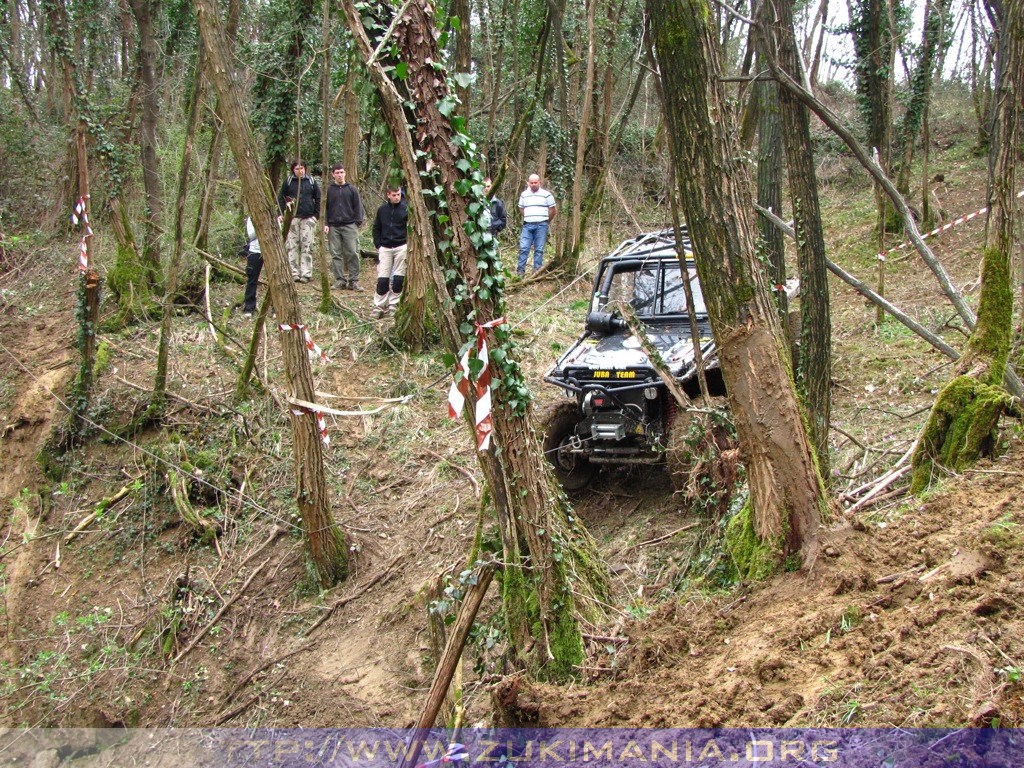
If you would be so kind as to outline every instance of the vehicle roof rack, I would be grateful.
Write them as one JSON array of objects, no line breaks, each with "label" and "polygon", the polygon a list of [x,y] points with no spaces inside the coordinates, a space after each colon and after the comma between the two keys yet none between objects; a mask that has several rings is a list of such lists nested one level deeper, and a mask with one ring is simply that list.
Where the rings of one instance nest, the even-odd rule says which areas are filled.
[{"label": "vehicle roof rack", "polygon": [[[624,241],[611,253],[605,258],[616,259],[635,258],[645,256],[652,256],[661,257],[669,255],[676,255],[676,243],[674,230],[670,228],[655,232],[645,233]],[[681,240],[684,251],[692,255],[692,247],[686,227],[681,227]]]}]

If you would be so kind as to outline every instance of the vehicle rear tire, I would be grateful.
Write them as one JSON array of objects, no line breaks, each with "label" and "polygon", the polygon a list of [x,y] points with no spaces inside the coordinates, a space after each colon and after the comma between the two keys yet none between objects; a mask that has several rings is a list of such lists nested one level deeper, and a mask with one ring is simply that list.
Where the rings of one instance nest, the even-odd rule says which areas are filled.
[{"label": "vehicle rear tire", "polygon": [[544,428],[542,445],[545,456],[553,468],[555,476],[566,491],[571,492],[577,491],[587,486],[597,471],[597,467],[584,457],[564,450],[573,435],[580,420],[578,405],[574,400],[567,400],[550,407],[545,413],[543,424]]}]

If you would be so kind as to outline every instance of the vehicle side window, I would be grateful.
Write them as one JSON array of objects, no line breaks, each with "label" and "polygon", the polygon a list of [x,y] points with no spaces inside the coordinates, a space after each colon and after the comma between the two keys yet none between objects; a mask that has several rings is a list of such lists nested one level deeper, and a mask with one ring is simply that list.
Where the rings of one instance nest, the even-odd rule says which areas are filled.
[{"label": "vehicle side window", "polygon": [[[677,268],[669,268],[664,271],[663,314],[687,314],[685,290],[680,276],[682,272]],[[696,271],[692,269],[688,271],[695,304],[695,308],[698,315],[706,313],[703,297],[696,276]]]},{"label": "vehicle side window", "polygon": [[636,272],[619,270],[615,272],[609,291],[608,300],[608,304],[628,303],[632,303],[634,299],[634,287]]}]

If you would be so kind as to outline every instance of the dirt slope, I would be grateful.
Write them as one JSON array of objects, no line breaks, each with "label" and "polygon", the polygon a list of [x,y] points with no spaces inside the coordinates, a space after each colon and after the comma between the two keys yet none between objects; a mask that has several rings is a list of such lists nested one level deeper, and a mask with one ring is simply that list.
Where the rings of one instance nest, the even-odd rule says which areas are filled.
[{"label": "dirt slope", "polygon": [[619,671],[602,673],[594,685],[565,690],[540,687],[529,701],[539,706],[541,724],[553,726],[617,726],[688,727],[884,725],[906,727],[954,727],[962,724],[1024,726],[1024,689],[1018,679],[1024,654],[1024,586],[1019,578],[1024,564],[1024,509],[1020,497],[1024,447],[1016,438],[1012,450],[1000,460],[983,466],[924,502],[910,502],[885,513],[840,522],[825,536],[824,556],[808,575],[792,573],[715,598],[695,595],[664,603],[650,618],[624,627],[628,643],[617,647],[614,659]]},{"label": "dirt slope", "polygon": [[[108,334],[93,418],[105,427],[65,458],[64,480],[49,485],[34,462],[37,450],[63,412],[54,398],[73,374],[71,249],[59,249],[2,278],[0,377],[3,523],[0,558],[5,585],[4,665],[0,669],[0,724],[306,726],[411,725],[433,670],[427,604],[462,568],[477,522],[480,478],[464,428],[445,417],[447,373],[434,353],[419,357],[395,350],[365,297],[339,293],[340,316],[319,316],[314,284],[300,288],[309,329],[335,362],[316,366],[317,390],[333,394],[340,409],[383,409],[371,415],[331,419],[328,470],[335,515],[353,545],[350,581],[322,595],[309,590],[299,530],[289,500],[293,470],[281,399],[280,359],[272,339],[256,367],[270,394],[238,407],[230,404],[236,361],[252,327],[236,312],[220,315],[239,297],[239,286],[215,282],[212,305],[228,339],[219,351],[199,315],[183,313],[176,322],[170,382],[174,398],[163,429],[132,434],[123,428],[143,409],[157,341],[153,324]],[[1022,726],[1021,558],[1024,518],[1019,492],[1024,454],[1011,424],[1007,455],[945,485],[922,501],[890,500],[851,519],[839,514],[814,571],[714,594],[687,593],[683,573],[702,525],[657,470],[607,472],[575,503],[612,568],[615,593],[605,624],[588,628],[588,657],[578,685],[525,689],[506,699],[524,720],[549,725],[942,725],[994,723]],[[838,490],[864,483],[906,450],[946,373],[945,360],[891,323],[876,330],[864,301],[835,285],[835,483]],[[517,287],[511,309],[528,375],[542,405],[557,394],[542,385],[543,372],[579,329],[588,291],[585,281],[568,289],[553,280]],[[509,692],[493,590],[465,667],[466,722],[490,722],[492,692]],[[933,283],[913,259],[892,262],[889,283],[893,300],[953,337]],[[833,251],[851,268],[865,270],[864,194],[838,187],[831,204],[859,215]],[[937,249],[962,287],[976,280],[975,231],[953,232]],[[182,519],[169,495],[176,481],[193,507],[216,522],[217,540],[204,542]],[[66,535],[120,488],[127,493],[70,542]],[[410,393],[408,404],[382,402]],[[959,189],[965,211],[973,196]]]}]

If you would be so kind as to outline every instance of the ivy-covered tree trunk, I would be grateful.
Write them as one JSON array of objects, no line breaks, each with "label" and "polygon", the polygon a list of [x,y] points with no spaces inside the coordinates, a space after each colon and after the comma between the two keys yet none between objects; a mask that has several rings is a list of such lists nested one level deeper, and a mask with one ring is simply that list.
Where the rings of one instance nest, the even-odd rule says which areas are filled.
[{"label": "ivy-covered tree trunk", "polygon": [[[231,65],[231,47],[221,25],[216,0],[195,0],[203,46],[209,61],[208,77],[218,97],[225,130],[237,165],[244,200],[259,240],[268,276],[269,292],[279,325],[294,329],[279,333],[286,379],[290,398],[312,403],[315,399],[312,374],[302,333],[297,328],[302,325],[299,301],[289,269],[282,236],[277,226],[277,204],[267,178],[262,172],[257,146],[250,129],[247,112],[241,98],[242,87]],[[296,499],[306,538],[307,549],[320,586],[326,589],[344,578],[347,570],[347,544],[332,516],[325,475],[320,435],[314,415],[308,411],[294,407],[289,409],[294,445]]]},{"label": "ivy-covered tree trunk", "polygon": [[[577,614],[598,612],[597,603],[580,603],[577,596],[603,595],[607,575],[591,538],[573,521],[571,508],[552,478],[530,422],[530,400],[507,324],[493,329],[489,362],[492,372],[494,450],[477,453],[499,515],[504,550],[503,599],[511,644],[525,665],[545,677],[565,678],[576,674],[584,649]],[[504,275],[495,242],[484,223],[488,204],[484,197],[480,157],[458,118],[451,120],[456,104],[448,81],[440,67],[431,6],[423,0],[412,0],[394,30],[394,55],[409,65],[404,84],[412,101],[416,121],[412,143],[405,120],[390,106],[388,123],[400,152],[412,195],[418,186],[430,202],[412,222],[432,229],[431,271],[441,297],[439,323],[446,346],[454,353],[477,339],[475,326],[499,319],[504,313]],[[381,30],[392,21],[382,6],[374,6],[373,44],[352,2],[342,4],[358,46],[367,60],[378,43]],[[369,63],[370,74],[386,103],[397,102],[397,92],[379,64]],[[471,413],[476,399],[472,385],[467,403]],[[412,153],[426,162],[417,169]]]},{"label": "ivy-covered tree trunk", "polygon": [[[789,180],[790,197],[796,232],[799,276],[801,283],[801,342],[799,346],[799,359],[794,361],[795,384],[804,404],[822,478],[828,478],[829,458],[828,437],[831,407],[831,323],[827,267],[808,111],[790,91],[784,89],[778,96]],[[791,0],[766,0],[761,7],[761,33],[765,35],[768,51],[795,81],[802,80],[800,60],[795,39]]]},{"label": "ivy-covered tree trunk", "polygon": [[160,53],[154,30],[155,18],[159,13],[159,0],[128,0],[136,22],[138,33],[138,84],[141,91],[141,106],[139,130],[139,143],[145,199],[145,217],[143,255],[143,264],[149,286],[159,285],[160,279],[161,257],[160,241],[163,212],[163,199],[160,183],[160,164],[157,152],[157,125],[160,114],[159,83],[157,75],[157,62]]},{"label": "ivy-covered tree trunk", "polygon": [[810,566],[818,550],[817,530],[826,505],[824,489],[785,359],[785,340],[757,260],[750,175],[741,157],[721,79],[718,44],[710,0],[646,0],[666,104],[669,146],[676,163],[679,191],[692,242],[697,268],[717,343],[730,406],[747,470],[750,499],[745,511],[731,524],[727,541],[746,576],[763,577],[794,555]]},{"label": "ivy-covered tree trunk", "polygon": [[942,59],[941,54],[953,38],[944,33],[951,0],[926,0],[925,19],[919,56],[910,84],[910,100],[895,136],[894,147],[894,174],[897,179],[897,190],[908,196],[915,145],[923,124],[927,106],[931,95],[931,88],[937,59]]},{"label": "ivy-covered tree trunk", "polygon": [[1014,219],[1017,155],[1024,112],[1024,0],[1008,0],[999,4],[1000,47],[998,53],[995,134],[993,141],[986,242],[982,257],[982,281],[977,320],[964,354],[956,365],[953,380],[940,391],[920,438],[912,460],[913,470],[911,489],[915,493],[925,490],[942,470],[957,471],[972,465],[982,456],[991,454],[996,446],[999,419],[1011,400],[1002,385],[1011,342],[1013,301],[1010,265],[1014,239]]}]

